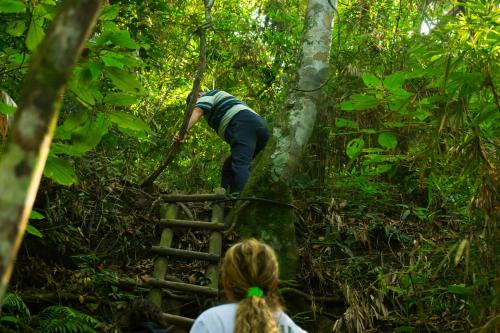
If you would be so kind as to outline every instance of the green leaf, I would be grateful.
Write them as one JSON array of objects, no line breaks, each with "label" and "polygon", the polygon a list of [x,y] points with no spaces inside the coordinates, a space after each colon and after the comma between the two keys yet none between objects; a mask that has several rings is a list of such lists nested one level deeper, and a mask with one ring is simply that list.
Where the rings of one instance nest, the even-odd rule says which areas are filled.
[{"label": "green leaf", "polygon": [[135,42],[130,36],[129,32],[125,30],[115,30],[111,31],[106,31],[97,38],[96,43],[99,46],[105,45],[108,42],[117,46],[124,47],[130,49],[139,49],[140,45]]},{"label": "green leaf", "polygon": [[361,153],[364,146],[364,140],[361,138],[355,138],[357,139],[353,139],[347,144],[346,153],[350,159],[354,159],[355,158]]},{"label": "green leaf", "polygon": [[118,127],[131,130],[137,131],[141,131],[152,132],[148,125],[144,121],[137,117],[131,114],[122,112],[118,112],[114,111],[109,113],[110,120],[118,125]]},{"label": "green leaf", "polygon": [[20,0],[4,0],[0,1],[0,13],[20,13],[25,12],[26,8],[24,2]]},{"label": "green leaf", "polygon": [[128,31],[120,30],[122,31],[117,31],[112,34],[110,40],[115,45],[131,49],[139,49],[140,47],[130,36],[129,32]]},{"label": "green leaf", "polygon": [[116,4],[114,5],[110,5],[103,7],[103,8],[100,14],[99,19],[104,21],[109,20],[114,20],[117,16],[120,10],[120,6]]},{"label": "green leaf", "polygon": [[45,219],[45,217],[40,213],[34,210],[32,210],[30,214],[29,219],[34,220],[38,220]]},{"label": "green leaf", "polygon": [[105,96],[103,102],[118,106],[128,106],[133,104],[137,101],[137,97],[135,96],[124,93],[109,93],[109,94]]},{"label": "green leaf", "polygon": [[394,329],[394,332],[399,333],[410,333],[415,332],[416,328],[412,326],[399,326]]},{"label": "green leaf", "polygon": [[132,67],[140,65],[138,60],[128,56],[121,54],[113,52],[102,52],[101,54],[101,58],[106,66],[109,67],[113,67],[122,68],[125,66]]},{"label": "green leaf", "polygon": [[26,228],[26,231],[27,233],[37,237],[42,238],[44,237],[42,233],[35,227],[29,224],[28,224]]},{"label": "green leaf", "polygon": [[84,66],[85,67],[79,67],[75,69],[72,77],[69,84],[69,90],[75,94],[81,102],[85,105],[95,106],[96,100],[100,102],[102,99],[102,95],[98,88],[98,83],[93,80],[92,73],[88,67]]},{"label": "green leaf", "polygon": [[453,294],[454,294],[462,296],[469,296],[472,292],[472,290],[471,289],[466,287],[465,284],[454,284],[448,286],[447,291]]},{"label": "green leaf", "polygon": [[22,35],[26,29],[26,25],[24,21],[18,20],[16,20],[9,23],[6,28],[6,32],[11,35],[17,37],[22,36]]},{"label": "green leaf", "polygon": [[89,118],[88,112],[84,111],[73,111],[68,117],[64,122],[64,123],[56,128],[56,133],[55,138],[66,140],[70,139],[73,132],[76,129],[86,122]]},{"label": "green leaf", "polygon": [[364,83],[367,87],[374,88],[378,88],[382,87],[382,81],[374,75],[370,73],[363,73],[362,78]]},{"label": "green leaf", "polygon": [[375,96],[369,95],[363,95],[357,94],[350,97],[352,98],[348,101],[344,102],[341,103],[341,109],[345,111],[351,111],[356,110],[356,111],[369,109],[377,107],[379,104],[379,102]]},{"label": "green leaf", "polygon": [[419,109],[413,113],[413,118],[419,120],[419,121],[423,121],[428,118],[428,117],[432,115],[432,114],[427,111],[423,109]]},{"label": "green leaf", "polygon": [[62,185],[70,185],[76,183],[78,180],[74,170],[71,164],[67,161],[63,159],[53,156],[49,156],[44,170],[44,175],[47,177],[52,179],[53,181]]},{"label": "green leaf", "polygon": [[390,75],[384,79],[383,83],[385,88],[391,91],[394,90],[401,89],[403,84],[405,80],[405,78],[404,74],[400,72],[397,72]]},{"label": "green leaf", "polygon": [[348,119],[340,118],[336,118],[335,122],[335,126],[339,128],[348,128],[357,129],[358,127],[358,126],[357,122]]},{"label": "green leaf", "polygon": [[142,93],[142,86],[134,74],[132,74],[124,70],[112,67],[106,69],[106,76],[108,76],[116,87],[126,92],[131,92],[135,94],[139,94]]},{"label": "green leaf", "polygon": [[81,155],[94,148],[98,145],[102,138],[108,131],[110,124],[108,117],[104,113],[99,113],[95,119],[91,121],[86,122],[83,126],[76,129],[73,133],[72,138],[72,142],[73,150]]},{"label": "green leaf", "polygon": [[0,315],[0,322],[18,323],[19,323],[20,319],[15,316],[6,315],[2,315],[1,317]]},{"label": "green leaf", "polygon": [[39,4],[34,10],[33,14],[33,18],[30,23],[26,39],[26,46],[30,51],[34,51],[37,47],[44,37],[45,33],[43,29],[44,19],[41,12],[43,9]]},{"label": "green leaf", "polygon": [[101,64],[94,61],[90,61],[87,63],[87,67],[91,74],[92,80],[96,80],[100,75],[102,71],[102,66]]},{"label": "green leaf", "polygon": [[17,110],[16,107],[11,106],[4,103],[0,102],[0,113],[7,114],[7,115],[12,114],[14,114],[16,111]]},{"label": "green leaf", "polygon": [[385,133],[381,133],[378,137],[378,143],[382,146],[389,149],[394,149],[397,145],[398,141],[396,136],[393,133],[389,132],[383,132]]}]

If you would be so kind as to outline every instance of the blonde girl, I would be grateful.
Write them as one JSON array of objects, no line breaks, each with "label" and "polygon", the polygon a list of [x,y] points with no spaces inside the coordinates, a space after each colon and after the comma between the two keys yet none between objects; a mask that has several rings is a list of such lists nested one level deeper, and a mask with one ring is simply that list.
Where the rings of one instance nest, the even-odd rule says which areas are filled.
[{"label": "blonde girl", "polygon": [[226,296],[231,303],[214,307],[207,310],[198,317],[189,333],[307,333],[298,326],[283,312],[277,296],[277,291],[279,279],[279,271],[276,256],[271,247],[254,239],[248,239],[232,246],[226,253],[221,267],[222,281]]}]

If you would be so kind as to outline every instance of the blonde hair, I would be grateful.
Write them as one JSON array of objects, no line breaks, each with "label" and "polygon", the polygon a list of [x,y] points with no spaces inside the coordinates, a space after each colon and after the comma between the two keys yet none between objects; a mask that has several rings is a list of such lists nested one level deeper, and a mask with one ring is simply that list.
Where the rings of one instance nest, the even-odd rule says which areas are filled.
[{"label": "blonde hair", "polygon": [[[277,294],[279,278],[279,273],[278,264],[274,250],[269,246],[252,238],[233,245],[226,253],[223,260],[221,270],[223,284],[226,295],[230,301],[238,301],[234,333],[279,333],[279,328],[274,315],[275,312],[281,309]],[[247,297],[248,289],[252,287],[258,287],[264,291],[264,297]]]}]

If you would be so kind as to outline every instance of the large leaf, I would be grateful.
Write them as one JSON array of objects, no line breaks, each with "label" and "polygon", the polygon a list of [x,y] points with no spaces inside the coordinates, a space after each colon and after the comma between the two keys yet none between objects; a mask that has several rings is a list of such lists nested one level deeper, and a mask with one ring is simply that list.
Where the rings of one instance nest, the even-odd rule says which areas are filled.
[{"label": "large leaf", "polygon": [[341,103],[341,109],[345,111],[356,111],[369,109],[377,107],[379,104],[379,102],[375,96],[369,95],[363,95],[357,94],[352,96],[350,100]]},{"label": "large leaf", "polygon": [[79,127],[86,122],[89,118],[89,113],[85,111],[75,111],[70,114],[63,124],[58,126],[56,130],[55,138],[59,139],[68,140],[70,139],[72,134],[75,129]]},{"label": "large leaf", "polygon": [[378,137],[378,143],[382,146],[389,149],[394,149],[397,145],[398,141],[396,136],[393,133],[389,132],[383,132],[385,133],[381,133]]},{"label": "large leaf", "polygon": [[130,92],[136,94],[142,93],[142,86],[134,74],[128,72],[118,68],[110,67],[106,69],[106,74],[111,80],[114,85],[118,88],[125,92]]},{"label": "large leaf", "polygon": [[78,179],[74,170],[71,164],[67,161],[63,159],[53,156],[49,156],[47,160],[46,165],[44,171],[45,176],[52,179],[53,181],[62,185],[70,185],[76,183]]},{"label": "large leaf", "polygon": [[130,36],[129,32],[125,30],[115,30],[111,31],[107,31],[102,34],[97,38],[96,43],[99,47],[100,46],[110,43],[117,46],[124,47],[130,49],[139,49],[140,45],[135,42]]},{"label": "large leaf", "polygon": [[139,65],[139,61],[131,57],[121,54],[114,52],[102,52],[101,54],[101,58],[106,66],[109,67],[113,67],[122,68],[126,66],[129,67],[133,67]]},{"label": "large leaf", "polygon": [[139,118],[131,114],[123,112],[110,112],[109,114],[110,120],[118,125],[118,127],[131,130],[138,131],[142,131],[151,132],[151,130],[145,122]]},{"label": "large leaf", "polygon": [[43,16],[44,12],[43,6],[39,5],[35,7],[29,27],[26,39],[26,46],[30,51],[34,51],[42,40],[45,34],[43,28],[44,20]]},{"label": "large leaf", "polygon": [[91,121],[86,122],[82,127],[77,128],[74,132],[72,136],[72,146],[76,149],[82,154],[94,148],[98,145],[102,138],[108,131],[110,125],[110,121],[103,113],[99,113],[95,119]]},{"label": "large leaf", "polygon": [[24,21],[20,20],[16,20],[8,23],[6,30],[7,33],[13,36],[18,37],[22,35],[26,29],[26,25]]},{"label": "large leaf", "polygon": [[1,0],[0,3],[0,13],[20,13],[25,12],[26,8],[24,2],[20,0]]},{"label": "large leaf", "polygon": [[350,159],[354,159],[355,158],[362,152],[364,145],[364,140],[361,138],[357,138],[352,140],[347,144],[346,153]]},{"label": "large leaf", "polygon": [[124,93],[109,93],[109,94],[105,96],[103,102],[106,103],[118,106],[128,106],[133,104],[137,101],[137,97],[135,96]]},{"label": "large leaf", "polygon": [[357,122],[348,119],[340,118],[336,118],[335,122],[335,126],[339,128],[348,128],[357,129],[358,127],[358,126]]},{"label": "large leaf", "polygon": [[104,21],[109,20],[114,20],[117,16],[120,10],[120,5],[116,4],[114,5],[110,5],[103,7],[103,8],[100,14],[99,19]]},{"label": "large leaf", "polygon": [[370,73],[363,73],[362,77],[363,81],[367,87],[374,88],[381,88],[382,86],[382,81],[374,75]]},{"label": "large leaf", "polygon": [[405,78],[404,74],[400,72],[397,72],[390,75],[384,79],[383,83],[385,88],[392,91],[393,90],[401,89],[403,84],[405,80]]},{"label": "large leaf", "polygon": [[96,104],[96,101],[100,102],[103,98],[98,88],[98,83],[93,80],[92,72],[88,67],[84,66],[85,67],[79,67],[75,69],[73,75],[69,84],[69,90],[74,93],[83,104],[92,106]]}]

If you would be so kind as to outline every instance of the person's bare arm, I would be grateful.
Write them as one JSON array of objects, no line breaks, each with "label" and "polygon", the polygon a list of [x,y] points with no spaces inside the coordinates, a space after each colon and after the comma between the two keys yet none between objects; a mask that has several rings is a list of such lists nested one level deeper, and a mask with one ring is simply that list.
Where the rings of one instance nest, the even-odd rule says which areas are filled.
[{"label": "person's bare arm", "polygon": [[187,126],[187,130],[185,135],[181,136],[179,131],[177,132],[173,139],[174,142],[184,142],[185,139],[189,131],[199,120],[202,116],[203,116],[204,112],[201,108],[197,107],[196,106],[193,110]]}]

